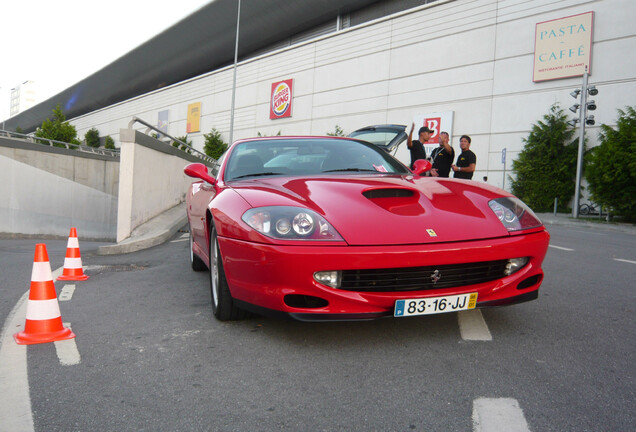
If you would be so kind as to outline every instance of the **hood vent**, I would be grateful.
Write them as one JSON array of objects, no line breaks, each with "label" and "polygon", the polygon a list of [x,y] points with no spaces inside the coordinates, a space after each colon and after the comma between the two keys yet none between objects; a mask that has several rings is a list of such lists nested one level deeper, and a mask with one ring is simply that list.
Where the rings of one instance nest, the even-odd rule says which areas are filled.
[{"label": "hood vent", "polygon": [[367,190],[362,193],[365,197],[378,206],[394,214],[404,216],[420,216],[426,212],[419,202],[420,194],[416,191],[404,188],[379,188]]},{"label": "hood vent", "polygon": [[366,190],[362,193],[365,197],[369,199],[384,198],[405,198],[412,197],[416,194],[413,190],[400,188],[383,188],[379,189]]}]

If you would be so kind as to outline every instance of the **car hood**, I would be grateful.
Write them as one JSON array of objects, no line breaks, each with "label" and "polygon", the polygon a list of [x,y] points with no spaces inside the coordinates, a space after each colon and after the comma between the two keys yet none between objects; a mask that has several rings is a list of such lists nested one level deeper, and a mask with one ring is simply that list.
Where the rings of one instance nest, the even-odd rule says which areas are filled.
[{"label": "car hood", "polygon": [[386,245],[452,242],[509,236],[508,232],[489,208],[488,201],[503,196],[511,196],[501,190],[469,181],[410,176],[351,176],[308,177],[307,178],[273,177],[235,182],[230,186],[253,207],[288,205],[309,208],[324,216],[350,245]]}]

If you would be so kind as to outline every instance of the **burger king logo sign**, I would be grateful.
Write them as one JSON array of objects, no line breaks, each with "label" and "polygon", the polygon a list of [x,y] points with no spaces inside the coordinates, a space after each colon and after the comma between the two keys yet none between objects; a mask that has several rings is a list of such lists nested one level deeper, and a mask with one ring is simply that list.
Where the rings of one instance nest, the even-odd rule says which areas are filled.
[{"label": "burger king logo sign", "polygon": [[293,79],[281,81],[272,84],[270,107],[270,119],[275,119],[287,117],[291,117],[292,91]]}]

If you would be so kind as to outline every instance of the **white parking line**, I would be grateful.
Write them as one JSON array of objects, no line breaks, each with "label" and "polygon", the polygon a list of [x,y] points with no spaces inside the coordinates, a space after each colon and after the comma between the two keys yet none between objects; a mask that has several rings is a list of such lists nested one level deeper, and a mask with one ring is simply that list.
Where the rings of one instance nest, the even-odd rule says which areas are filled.
[{"label": "white parking line", "polygon": [[74,284],[65,284],[60,293],[58,297],[59,302],[60,301],[70,301],[72,298],[76,285]]},{"label": "white parking line", "polygon": [[574,251],[574,249],[562,247],[554,245],[549,245],[550,248],[552,248],[567,251]]},{"label": "white parking line", "polygon": [[24,324],[24,318],[26,314],[26,307],[29,291],[27,291],[9,314],[5,322],[0,340],[0,390],[0,417],[3,431],[29,432],[34,431],[34,427],[29,390],[27,366],[27,346],[17,344],[13,338],[13,333],[20,331]]},{"label": "white parking line", "polygon": [[457,315],[462,339],[476,341],[492,341],[492,336],[480,310],[478,309],[472,309],[474,310],[460,311]]},{"label": "white parking line", "polygon": [[189,240],[189,233],[185,233],[181,235],[179,239],[173,240],[172,239],[171,243],[187,241]]},{"label": "white parking line", "polygon": [[59,267],[59,268],[53,271],[52,272],[52,280],[55,281],[58,277],[62,275],[63,271],[63,267]]},{"label": "white parking line", "polygon": [[[57,355],[61,365],[68,366],[79,364],[81,362],[81,358],[74,338],[69,340],[55,341],[54,343],[56,350]],[[66,327],[71,328],[71,324],[65,322],[64,325]]]},{"label": "white parking line", "polygon": [[[27,290],[16,304],[7,317],[0,338],[0,390],[0,415],[2,431],[30,432],[34,430],[34,424],[29,391],[27,361],[27,346],[17,344],[13,338],[13,334],[24,329],[27,301],[31,290]],[[52,272],[53,281],[63,273],[63,266]]]},{"label": "white parking line", "polygon": [[474,432],[498,432],[502,431],[511,432],[528,432],[530,431],[522,410],[519,405],[517,399],[507,398],[479,398],[473,401],[473,411],[472,415]]},{"label": "white parking line", "polygon": [[615,261],[623,262],[632,264],[636,264],[636,261],[628,260],[624,259],[614,258]]},{"label": "white parking line", "polygon": [[188,238],[184,239],[178,239],[170,241],[170,243],[183,242],[185,242],[189,240]]}]

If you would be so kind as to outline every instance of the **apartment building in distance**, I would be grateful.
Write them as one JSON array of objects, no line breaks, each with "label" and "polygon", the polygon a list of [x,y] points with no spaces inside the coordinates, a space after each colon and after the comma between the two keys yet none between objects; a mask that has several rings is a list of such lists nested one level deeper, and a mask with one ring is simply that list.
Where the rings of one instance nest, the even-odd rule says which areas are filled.
[{"label": "apartment building in distance", "polygon": [[28,80],[11,89],[10,102],[10,110],[9,114],[11,117],[34,106],[39,102],[37,98],[37,86],[35,82],[30,80]]}]

